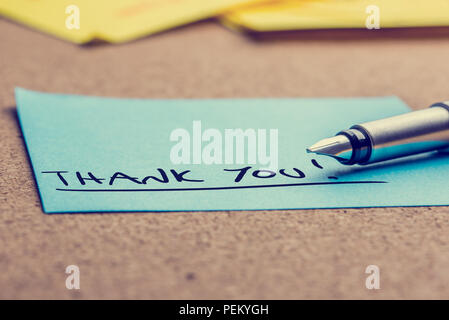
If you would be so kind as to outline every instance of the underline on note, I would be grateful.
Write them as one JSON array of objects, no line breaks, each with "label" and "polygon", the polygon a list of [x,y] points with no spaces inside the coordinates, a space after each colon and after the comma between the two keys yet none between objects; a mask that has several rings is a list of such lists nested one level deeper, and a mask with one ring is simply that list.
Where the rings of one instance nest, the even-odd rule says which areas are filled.
[{"label": "underline on note", "polygon": [[139,189],[141,188],[135,189],[80,189],[60,188],[56,188],[57,191],[87,192],[147,192],[180,191],[197,191],[220,190],[241,189],[264,188],[290,187],[303,186],[333,185],[354,184],[377,184],[388,183],[385,181],[339,181],[337,182],[320,182],[304,183],[282,184],[253,185],[237,186],[213,187],[204,187],[182,188],[163,188]]}]

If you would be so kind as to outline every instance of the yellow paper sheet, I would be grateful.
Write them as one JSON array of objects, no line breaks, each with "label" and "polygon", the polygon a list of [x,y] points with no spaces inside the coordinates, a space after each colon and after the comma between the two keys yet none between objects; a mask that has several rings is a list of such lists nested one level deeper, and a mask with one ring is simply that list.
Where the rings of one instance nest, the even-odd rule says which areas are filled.
[{"label": "yellow paper sheet", "polygon": [[[0,14],[27,25],[61,38],[77,43],[85,43],[97,38],[111,42],[123,42],[188,23],[213,16],[240,5],[257,2],[256,0],[130,0],[0,0]],[[76,5],[79,9],[79,29],[67,29],[66,20],[70,15],[65,9],[71,5]]]},{"label": "yellow paper sheet", "polygon": [[374,5],[379,8],[380,28],[439,26],[449,26],[449,0],[294,0],[280,0],[261,5],[252,5],[237,9],[228,13],[221,18],[223,24],[237,30],[246,29],[252,31],[273,31],[303,29],[361,28],[365,28],[367,18],[371,13],[366,11],[368,6]]}]

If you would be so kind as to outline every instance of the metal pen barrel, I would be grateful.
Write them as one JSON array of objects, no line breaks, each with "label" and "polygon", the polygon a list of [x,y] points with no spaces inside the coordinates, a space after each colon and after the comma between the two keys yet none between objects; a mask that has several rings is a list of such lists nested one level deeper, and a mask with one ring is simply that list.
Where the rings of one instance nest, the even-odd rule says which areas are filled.
[{"label": "metal pen barrel", "polygon": [[434,104],[430,108],[412,112],[380,120],[368,122],[351,127],[351,129],[340,132],[339,135],[345,136],[350,140],[352,148],[352,153],[350,159],[338,159],[345,164],[368,164],[406,156],[436,150],[441,150],[449,147],[449,101],[447,102]]}]

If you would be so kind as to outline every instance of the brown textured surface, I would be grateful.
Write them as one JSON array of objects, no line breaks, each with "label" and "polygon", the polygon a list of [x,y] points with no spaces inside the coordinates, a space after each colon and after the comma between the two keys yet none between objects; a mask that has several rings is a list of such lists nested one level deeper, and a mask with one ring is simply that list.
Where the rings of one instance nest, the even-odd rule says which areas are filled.
[{"label": "brown textured surface", "polygon": [[[0,298],[275,298],[449,298],[449,211],[448,207],[238,212],[155,213],[45,215],[42,211],[14,113],[15,105],[12,89],[16,86],[45,91],[130,97],[218,97],[353,96],[398,95],[416,109],[449,96],[449,36],[410,37],[385,35],[365,38],[365,33],[332,40],[332,33],[315,40],[311,37],[285,39],[281,41],[256,42],[232,33],[211,22],[201,23],[123,45],[99,45],[79,47],[0,19],[0,251]],[[371,263],[381,267],[381,289],[375,292],[365,289],[365,267]],[[81,270],[81,290],[76,292],[65,289],[65,266],[77,264]]]}]

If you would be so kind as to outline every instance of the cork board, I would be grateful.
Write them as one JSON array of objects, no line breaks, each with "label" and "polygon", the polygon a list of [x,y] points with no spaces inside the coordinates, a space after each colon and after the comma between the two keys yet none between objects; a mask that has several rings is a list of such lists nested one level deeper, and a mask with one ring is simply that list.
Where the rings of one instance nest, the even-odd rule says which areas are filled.
[{"label": "cork board", "polygon": [[[42,91],[124,97],[157,98],[272,97],[320,97],[398,95],[414,109],[423,108],[436,101],[448,99],[449,69],[449,32],[444,29],[394,31],[309,32],[257,39],[245,37],[226,30],[212,21],[202,22],[122,45],[97,44],[84,46],[70,44],[5,20],[0,20],[0,113],[0,298],[83,298],[215,299],[390,298],[449,298],[449,208],[443,207],[387,208],[230,212],[152,213],[45,215],[42,210],[16,118],[13,88],[17,86]],[[365,268],[372,264],[379,265],[381,274],[381,290],[367,290]],[[72,264],[78,265],[81,273],[81,290],[67,290],[65,268]]]}]

